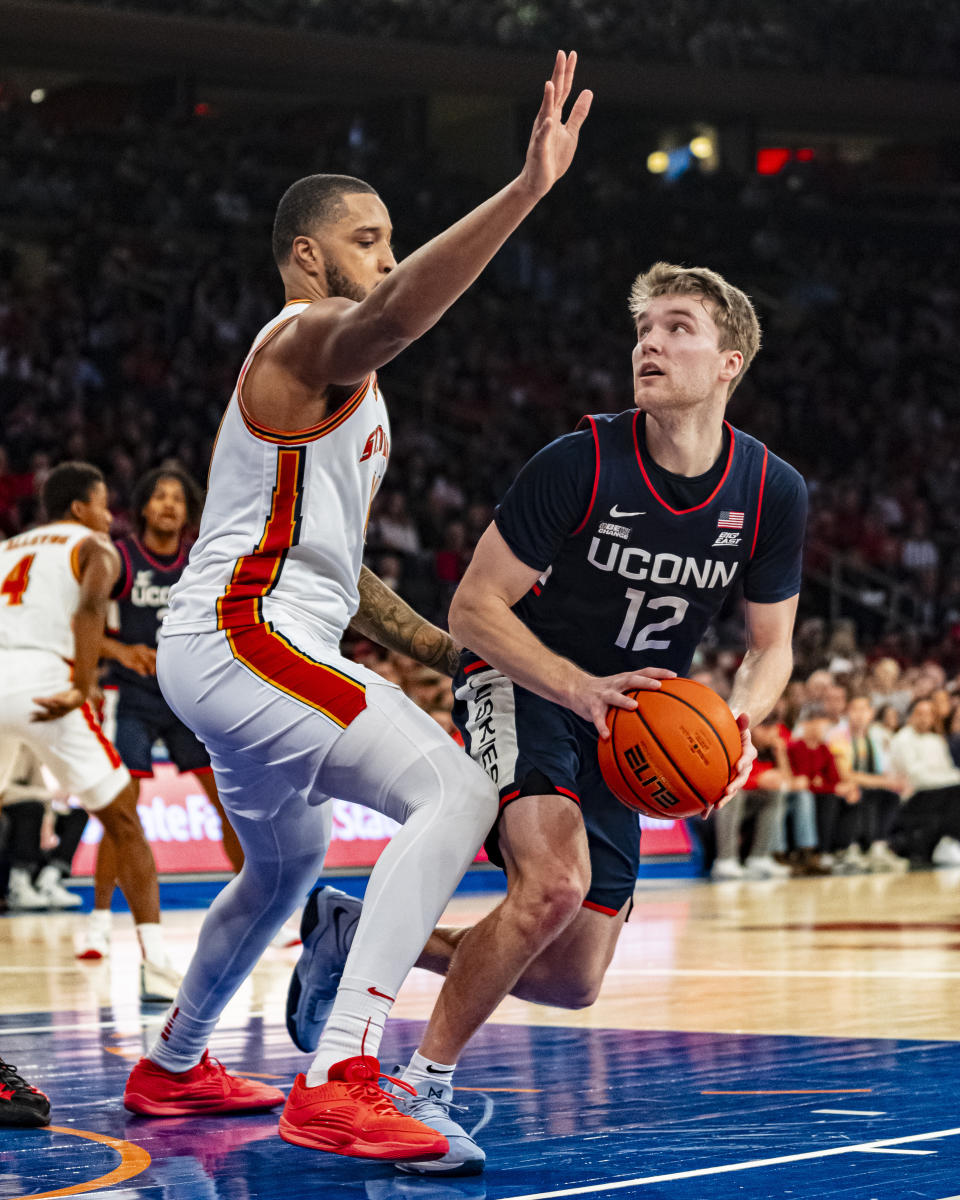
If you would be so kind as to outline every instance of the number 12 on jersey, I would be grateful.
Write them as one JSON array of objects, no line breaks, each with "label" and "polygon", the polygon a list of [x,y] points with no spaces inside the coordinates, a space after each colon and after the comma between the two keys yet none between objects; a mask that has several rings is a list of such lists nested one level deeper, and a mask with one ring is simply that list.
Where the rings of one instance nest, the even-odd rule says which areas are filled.
[{"label": "number 12 on jersey", "polygon": [[623,624],[615,643],[617,647],[625,649],[630,648],[634,651],[649,650],[667,650],[670,645],[670,639],[652,639],[651,634],[663,631],[682,622],[690,602],[678,596],[655,597],[645,605],[648,610],[672,608],[674,614],[666,619],[644,625],[639,631],[631,647],[630,642],[646,598],[646,592],[638,589],[628,588],[625,593],[628,604]]},{"label": "number 12 on jersey", "polygon": [[28,584],[30,571],[35,555],[29,554],[20,559],[7,575],[0,587],[0,596],[6,598],[7,603],[12,606],[21,604]]}]

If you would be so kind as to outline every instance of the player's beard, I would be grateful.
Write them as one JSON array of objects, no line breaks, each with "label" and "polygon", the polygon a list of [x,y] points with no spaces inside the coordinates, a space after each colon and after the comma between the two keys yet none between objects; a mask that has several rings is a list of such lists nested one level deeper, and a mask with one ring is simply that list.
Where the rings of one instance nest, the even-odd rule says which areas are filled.
[{"label": "player's beard", "polygon": [[359,302],[366,298],[367,292],[362,286],[350,279],[334,264],[325,264],[325,270],[326,282],[329,296],[343,297]]}]

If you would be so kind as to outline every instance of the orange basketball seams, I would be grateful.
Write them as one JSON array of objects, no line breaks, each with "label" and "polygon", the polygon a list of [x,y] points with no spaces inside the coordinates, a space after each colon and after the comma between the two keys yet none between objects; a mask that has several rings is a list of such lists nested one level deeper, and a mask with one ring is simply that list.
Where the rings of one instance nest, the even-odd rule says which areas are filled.
[{"label": "orange basketball seams", "polygon": [[686,679],[664,680],[660,688],[629,693],[637,700],[637,710],[611,709],[608,715],[612,737],[598,744],[599,763],[608,788],[627,806],[655,818],[679,818],[699,814],[716,803],[731,780],[741,749],[740,731],[726,703],[710,688]]}]

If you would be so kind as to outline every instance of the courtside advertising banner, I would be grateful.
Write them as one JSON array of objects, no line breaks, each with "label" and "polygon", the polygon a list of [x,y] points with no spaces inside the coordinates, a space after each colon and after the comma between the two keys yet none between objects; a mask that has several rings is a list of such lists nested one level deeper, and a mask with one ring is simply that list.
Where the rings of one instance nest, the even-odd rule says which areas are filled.
[{"label": "courtside advertising banner", "polygon": [[[139,815],[161,874],[230,871],[230,865],[223,850],[221,819],[192,774],[179,775],[170,764],[155,763],[155,776],[140,781]],[[333,805],[332,841],[325,860],[326,869],[372,868],[398,825],[379,813],[335,798]],[[649,820],[641,817],[643,832],[641,847],[645,855],[686,854],[691,847],[683,822]],[[73,871],[76,876],[93,875],[96,849],[103,831],[99,821],[91,818],[74,861]],[[482,849],[476,861],[487,860]]]}]

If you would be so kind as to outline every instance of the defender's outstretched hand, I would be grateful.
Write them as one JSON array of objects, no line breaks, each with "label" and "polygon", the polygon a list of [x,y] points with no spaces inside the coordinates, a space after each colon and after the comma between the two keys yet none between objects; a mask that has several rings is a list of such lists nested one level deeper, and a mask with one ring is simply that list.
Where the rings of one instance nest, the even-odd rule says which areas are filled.
[{"label": "defender's outstretched hand", "polygon": [[588,90],[582,91],[575,102],[564,125],[563,110],[572,90],[577,58],[575,50],[568,55],[562,51],[558,51],[552,76],[545,84],[543,100],[534,124],[521,178],[539,198],[545,195],[570,166],[577,147],[580,128],[588,115],[594,94]]}]

